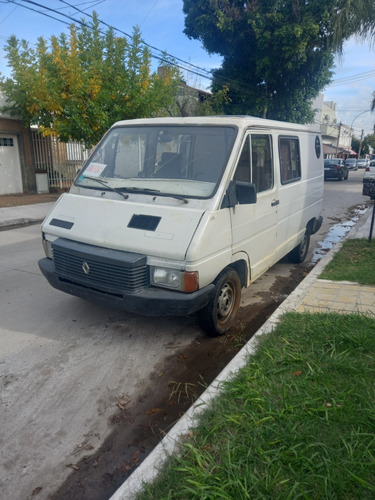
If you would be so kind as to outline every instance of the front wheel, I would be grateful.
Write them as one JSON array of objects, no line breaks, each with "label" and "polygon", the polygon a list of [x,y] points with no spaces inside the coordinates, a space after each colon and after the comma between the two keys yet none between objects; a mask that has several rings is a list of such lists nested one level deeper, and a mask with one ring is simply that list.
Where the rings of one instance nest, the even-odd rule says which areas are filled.
[{"label": "front wheel", "polygon": [[306,229],[304,236],[300,244],[295,247],[288,255],[290,262],[295,263],[302,263],[305,259],[307,255],[310,241],[310,233],[308,229]]},{"label": "front wheel", "polygon": [[198,312],[198,319],[201,327],[209,336],[220,336],[227,332],[233,325],[240,305],[241,291],[241,282],[238,273],[233,269],[228,269],[218,276],[216,284],[214,297],[210,301],[207,306]]}]

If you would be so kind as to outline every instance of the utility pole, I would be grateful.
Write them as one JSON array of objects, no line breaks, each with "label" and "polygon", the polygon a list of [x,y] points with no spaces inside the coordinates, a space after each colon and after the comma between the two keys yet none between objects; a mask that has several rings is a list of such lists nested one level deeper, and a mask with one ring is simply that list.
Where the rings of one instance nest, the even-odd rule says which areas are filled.
[{"label": "utility pole", "polygon": [[337,143],[336,150],[336,157],[338,157],[338,151],[340,139],[341,132],[342,122],[340,121],[338,133]]},{"label": "utility pole", "polygon": [[362,129],[361,136],[360,144],[359,146],[358,159],[360,158],[362,145],[364,132],[364,129]]}]

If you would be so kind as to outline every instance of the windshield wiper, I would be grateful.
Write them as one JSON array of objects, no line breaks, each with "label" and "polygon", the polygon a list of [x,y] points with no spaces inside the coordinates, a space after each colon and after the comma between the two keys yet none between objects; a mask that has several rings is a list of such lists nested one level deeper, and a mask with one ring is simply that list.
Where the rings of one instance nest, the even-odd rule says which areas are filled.
[{"label": "windshield wiper", "polygon": [[159,190],[149,188],[133,187],[120,187],[122,188],[117,188],[122,191],[133,192],[143,192],[152,194],[155,193],[161,195],[159,196],[171,197],[176,199],[181,200],[185,203],[188,203],[188,199],[180,195],[174,194],[163,193]]},{"label": "windshield wiper", "polygon": [[[86,179],[93,180],[106,187],[110,190],[115,192],[119,194],[126,199],[129,197],[123,192],[137,193],[156,194],[160,194],[160,190],[148,188],[132,187],[128,187],[124,186],[119,188],[115,188],[109,185],[105,180],[95,177],[85,176]],[[189,202],[188,199],[180,195],[170,194],[164,193],[160,195],[174,198],[182,201],[187,204]]]},{"label": "windshield wiper", "polygon": [[129,192],[145,192],[156,193],[160,193],[160,190],[153,189],[149,188],[131,187],[127,187],[126,186],[118,188],[118,190]]},{"label": "windshield wiper", "polygon": [[108,182],[103,180],[96,177],[88,176],[84,176],[86,180],[87,179],[92,180],[97,182],[102,185],[106,187],[111,191],[115,192],[123,197],[124,199],[128,199],[128,196],[119,190],[109,185]]},{"label": "windshield wiper", "polygon": [[165,196],[175,198],[175,199],[183,201],[185,204],[189,203],[189,200],[181,195],[171,194],[165,194]]}]

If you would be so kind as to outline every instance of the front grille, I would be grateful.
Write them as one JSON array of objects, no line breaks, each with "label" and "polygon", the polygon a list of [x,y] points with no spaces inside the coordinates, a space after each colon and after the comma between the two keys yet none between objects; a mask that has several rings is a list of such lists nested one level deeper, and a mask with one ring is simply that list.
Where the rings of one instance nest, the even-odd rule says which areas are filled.
[{"label": "front grille", "polygon": [[122,252],[74,242],[59,238],[52,244],[56,272],[61,279],[112,294],[136,293],[150,286],[149,269],[146,263],[146,256],[126,252]]}]

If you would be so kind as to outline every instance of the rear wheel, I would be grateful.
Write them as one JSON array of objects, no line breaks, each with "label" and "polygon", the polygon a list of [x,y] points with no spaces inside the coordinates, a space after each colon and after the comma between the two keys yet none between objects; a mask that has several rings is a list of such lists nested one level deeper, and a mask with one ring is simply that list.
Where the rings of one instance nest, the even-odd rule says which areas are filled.
[{"label": "rear wheel", "polygon": [[238,273],[233,269],[228,269],[219,275],[216,282],[215,294],[207,306],[198,312],[198,317],[200,325],[205,332],[211,336],[220,336],[227,332],[233,325],[240,305],[241,291],[241,282]]},{"label": "rear wheel", "polygon": [[310,233],[308,229],[306,229],[304,236],[300,244],[295,247],[288,255],[290,262],[295,263],[302,263],[305,259],[307,255],[310,241]]}]

